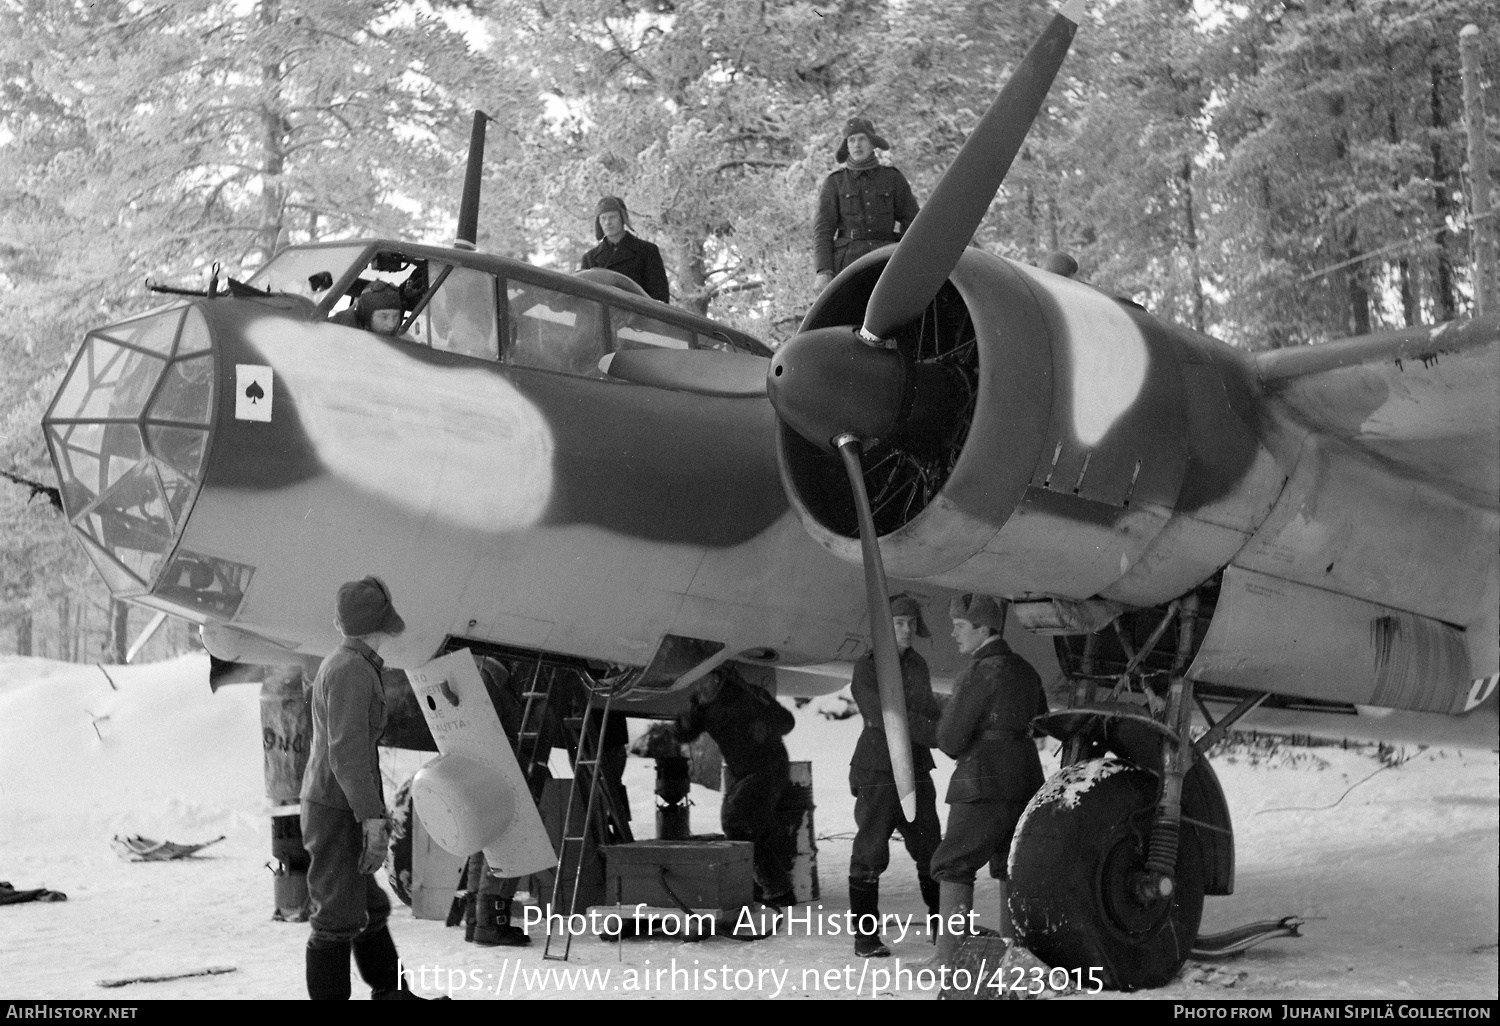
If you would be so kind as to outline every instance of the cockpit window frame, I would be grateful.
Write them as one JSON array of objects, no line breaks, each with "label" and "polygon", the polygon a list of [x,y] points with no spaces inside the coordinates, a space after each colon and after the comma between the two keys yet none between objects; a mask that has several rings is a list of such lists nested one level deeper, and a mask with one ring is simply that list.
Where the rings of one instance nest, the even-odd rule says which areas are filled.
[{"label": "cockpit window frame", "polygon": [[[333,306],[352,282],[369,263],[374,249],[388,248],[388,244],[380,240],[338,239],[298,244],[287,248],[302,251],[337,249],[348,249],[356,254],[340,277],[334,280],[321,299],[314,304],[315,316],[322,320],[327,317]],[[284,249],[248,276],[247,284],[258,276],[280,256]]]},{"label": "cockpit window frame", "polygon": [[[393,253],[408,260],[462,267],[491,275],[497,279],[497,313],[502,357],[499,362],[506,365],[504,355],[512,345],[506,289],[499,284],[511,280],[533,286],[567,292],[602,303],[610,310],[619,310],[666,322],[697,336],[693,348],[702,348],[701,339],[713,339],[726,345],[733,351],[766,358],[774,355],[771,349],[752,336],[692,312],[571,275],[488,253],[379,238],[365,240],[358,256],[315,305],[314,318],[328,320],[334,308],[379,253]],[[361,240],[343,239],[300,244],[297,248],[348,246]],[[408,317],[410,321],[436,293],[430,282],[421,300]],[[568,286],[560,287],[558,274],[570,279]]]},{"label": "cockpit window frame", "polygon": [[326,319],[338,301],[345,296],[352,285],[369,265],[376,252],[382,248],[382,243],[375,241],[367,244],[361,252],[359,256],[332,286],[318,303],[316,309],[316,316],[320,319]]}]

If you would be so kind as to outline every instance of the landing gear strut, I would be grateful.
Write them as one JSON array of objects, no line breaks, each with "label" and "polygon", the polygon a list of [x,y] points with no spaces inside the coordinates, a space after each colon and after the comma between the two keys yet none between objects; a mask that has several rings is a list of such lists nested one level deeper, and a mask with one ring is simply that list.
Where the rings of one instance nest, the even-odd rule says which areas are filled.
[{"label": "landing gear strut", "polygon": [[[1032,800],[1017,831],[1010,856],[1011,910],[1019,941],[1045,962],[1062,967],[1099,967],[1108,987],[1127,991],[1170,982],[1190,953],[1200,922],[1208,874],[1201,830],[1184,831],[1185,784],[1198,756],[1190,732],[1194,685],[1184,674],[1194,652],[1198,605],[1196,594],[1174,601],[1138,652],[1119,634],[1127,661],[1106,701],[1096,701],[1097,678],[1083,680],[1071,708],[1042,718],[1039,724],[1064,742],[1065,766]],[[1166,699],[1143,682],[1143,665],[1175,619],[1178,629]],[[1232,849],[1213,849],[1219,867],[1227,855],[1228,870],[1216,873],[1217,893],[1225,893],[1232,878]],[[1082,672],[1092,675],[1097,647],[1092,636],[1085,645]],[[1223,833],[1230,842],[1226,810],[1218,827],[1193,818],[1194,825]],[[1210,772],[1205,765],[1194,781],[1194,798]]]}]

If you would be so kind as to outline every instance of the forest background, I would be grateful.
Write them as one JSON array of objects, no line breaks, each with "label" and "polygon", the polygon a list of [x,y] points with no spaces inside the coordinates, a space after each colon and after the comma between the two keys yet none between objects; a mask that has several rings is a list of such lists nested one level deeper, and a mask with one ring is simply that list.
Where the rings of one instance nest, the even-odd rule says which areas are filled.
[{"label": "forest background", "polygon": [[[1051,11],[1032,0],[377,0],[0,0],[0,467],[36,482],[54,483],[39,420],[87,329],[157,304],[144,279],[201,290],[214,266],[243,279],[281,242],[372,235],[451,242],[473,108],[491,114],[479,247],[567,271],[592,244],[593,206],[601,194],[626,196],[636,232],[662,246],[675,303],[732,323],[775,345],[790,335],[813,297],[810,231],[814,201],[846,118],[861,113],[893,144],[889,154],[923,201]],[[1500,73],[1500,12],[1492,0],[1095,0],[1045,109],[973,243],[1027,263],[1065,250],[1091,284],[1246,349],[1279,347],[1472,315],[1475,257],[1458,32],[1478,24],[1484,86]],[[46,498],[0,478],[0,650],[78,660],[117,659],[145,616],[111,599]],[[173,622],[144,653],[161,657],[193,644],[187,625]]]}]

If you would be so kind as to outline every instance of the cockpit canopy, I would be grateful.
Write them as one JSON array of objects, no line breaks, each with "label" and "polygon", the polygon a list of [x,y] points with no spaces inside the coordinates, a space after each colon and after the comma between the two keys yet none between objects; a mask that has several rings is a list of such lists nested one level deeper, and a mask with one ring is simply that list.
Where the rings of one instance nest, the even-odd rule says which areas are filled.
[{"label": "cockpit canopy", "polygon": [[[421,247],[369,242],[317,244],[285,249],[247,282],[262,290],[302,295],[316,303],[320,315],[337,323],[372,330],[360,298],[380,281],[400,295],[401,319],[394,333],[403,340],[432,348],[523,367],[602,378],[599,362],[608,353],[637,348],[714,349],[768,355],[768,351],[751,337],[633,293],[598,285],[591,279],[569,278],[564,287],[557,276],[502,258]],[[467,255],[475,264],[459,263]]]},{"label": "cockpit canopy", "polygon": [[[253,568],[178,545],[203,482],[221,373],[202,306],[209,298],[172,304],[88,333],[43,421],[67,516],[112,593],[193,619],[232,619],[249,585]],[[696,315],[590,280],[560,275],[494,256],[388,242],[354,241],[291,247],[276,255],[243,286],[232,282],[230,293],[312,317],[370,330],[359,300],[384,282],[385,304],[401,308],[393,329],[398,341],[526,368],[602,379],[601,358],[629,348],[716,348],[767,354],[756,340]],[[296,303],[268,297],[300,296]]]}]

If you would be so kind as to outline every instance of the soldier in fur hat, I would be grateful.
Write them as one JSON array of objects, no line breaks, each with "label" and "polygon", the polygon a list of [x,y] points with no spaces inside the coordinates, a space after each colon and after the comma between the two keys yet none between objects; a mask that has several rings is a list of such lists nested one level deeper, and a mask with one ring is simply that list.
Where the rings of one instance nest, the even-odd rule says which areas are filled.
[{"label": "soldier in fur hat", "polygon": [[404,632],[405,623],[392,604],[389,589],[378,577],[368,576],[339,587],[335,623],[344,640],[324,661],[310,687],[313,736],[300,796],[302,835],[311,860],[307,880],[312,910],[306,953],[306,985],[313,1000],[350,998],[350,954],[375,999],[414,998],[400,974],[397,953],[387,926],[391,901],[372,875],[385,861],[390,832],[383,795],[377,743],[385,727],[386,711],[378,650],[385,641]]},{"label": "soldier in fur hat", "polygon": [[[1026,804],[1044,782],[1040,762],[1032,737],[1031,720],[1049,711],[1039,675],[1027,661],[1012,651],[1002,638],[1007,606],[986,595],[964,594],[950,601],[954,638],[969,661],[960,672],[936,730],[938,747],[957,761],[945,800],[950,806],[946,833],[932,860],[932,874],[940,883],[940,913],[948,924],[954,914],[967,915],[973,906],[974,881],[979,868],[987,863],[1000,885],[1000,935],[1011,936],[1006,863],[1011,840]],[[945,931],[938,939],[938,959],[951,965],[960,937]]]},{"label": "soldier in fur hat", "polygon": [[380,334],[395,336],[403,321],[403,302],[400,289],[384,281],[375,281],[365,288],[356,302],[360,326]]},{"label": "soldier in fur hat", "polygon": [[879,164],[874,151],[890,149],[888,142],[876,132],[870,119],[855,116],[846,121],[834,159],[843,166],[826,176],[820,191],[813,231],[813,253],[816,275],[815,284],[820,292],[848,264],[882,245],[897,241],[918,213],[919,206],[904,175],[893,166]]},{"label": "soldier in fur hat", "polygon": [[652,298],[664,303],[670,302],[669,287],[661,255],[657,246],[633,234],[626,205],[620,197],[604,196],[597,205],[593,232],[600,243],[583,255],[579,270],[601,268],[622,274],[634,281]]},{"label": "soldier in fur hat", "polygon": [[[938,911],[938,885],[930,875],[929,864],[939,843],[941,830],[936,808],[935,788],[929,775],[934,766],[930,750],[936,744],[935,726],[941,711],[933,692],[927,662],[912,646],[912,638],[930,638],[917,599],[897,594],[890,603],[901,668],[916,787],[916,810],[914,820],[906,821],[896,789],[883,722],[881,699],[872,652],[855,662],[851,690],[865,725],[850,764],[850,787],[856,799],[854,816],[857,828],[851,855],[849,875],[850,908],[860,924],[879,922],[879,878],[889,864],[889,840],[897,828],[916,865],[920,890],[930,914]],[[853,944],[857,957],[884,957],[890,955],[877,930],[859,925]]]}]

